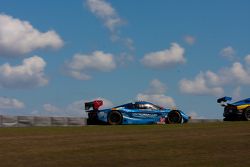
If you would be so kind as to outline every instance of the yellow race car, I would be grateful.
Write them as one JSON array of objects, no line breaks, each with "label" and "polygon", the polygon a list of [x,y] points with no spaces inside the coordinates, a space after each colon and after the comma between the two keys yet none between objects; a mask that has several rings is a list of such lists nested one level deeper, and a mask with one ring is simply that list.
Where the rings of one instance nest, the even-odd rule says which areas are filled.
[{"label": "yellow race car", "polygon": [[244,120],[249,121],[250,119],[250,98],[249,98],[235,102],[231,103],[227,103],[233,99],[230,97],[224,96],[226,97],[224,97],[217,99],[217,103],[219,103],[224,107],[224,111],[223,115],[224,117],[224,121],[242,120]]}]

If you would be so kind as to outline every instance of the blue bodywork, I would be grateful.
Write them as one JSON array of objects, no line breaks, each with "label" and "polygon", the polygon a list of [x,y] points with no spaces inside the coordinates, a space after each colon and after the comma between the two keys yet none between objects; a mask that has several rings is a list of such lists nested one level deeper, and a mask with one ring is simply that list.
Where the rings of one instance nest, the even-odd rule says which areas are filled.
[{"label": "blue bodywork", "polygon": [[231,104],[237,106],[250,104],[250,98],[246,98],[248,99],[241,100],[233,103]]},{"label": "blue bodywork", "polygon": [[[90,112],[95,112],[95,119],[104,123],[109,123],[109,114],[114,111],[116,111],[120,113],[122,117],[121,122],[118,124],[152,124],[163,123],[167,123],[167,122],[169,114],[171,111],[178,115],[179,113],[179,118],[177,123],[183,123],[188,122],[188,121],[190,117],[183,112],[179,110],[173,109],[166,109],[155,105],[149,102],[141,101],[140,102],[130,103],[125,104],[123,105],[117,106],[113,108],[95,111],[86,111],[90,114],[92,113]],[[168,123],[172,123],[173,122],[168,122]]]}]

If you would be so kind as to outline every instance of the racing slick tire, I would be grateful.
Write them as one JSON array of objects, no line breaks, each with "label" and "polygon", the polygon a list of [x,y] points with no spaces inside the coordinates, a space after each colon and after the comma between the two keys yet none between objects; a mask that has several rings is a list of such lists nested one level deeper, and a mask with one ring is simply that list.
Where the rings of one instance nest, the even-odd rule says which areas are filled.
[{"label": "racing slick tire", "polygon": [[173,110],[169,112],[166,120],[166,123],[171,124],[178,124],[182,122],[182,118],[181,113],[177,110]]},{"label": "racing slick tire", "polygon": [[249,107],[245,109],[244,114],[244,118],[246,121],[250,121],[250,107]]},{"label": "racing slick tire", "polygon": [[107,120],[108,118],[108,124],[113,125],[117,125],[122,124],[123,120],[123,118],[122,114],[118,111],[111,111],[108,115]]}]

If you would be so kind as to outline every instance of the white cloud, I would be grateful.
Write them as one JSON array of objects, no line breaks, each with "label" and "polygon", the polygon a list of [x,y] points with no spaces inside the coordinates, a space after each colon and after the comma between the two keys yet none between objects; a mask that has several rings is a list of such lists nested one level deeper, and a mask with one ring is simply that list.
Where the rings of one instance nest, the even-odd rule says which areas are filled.
[{"label": "white cloud", "polygon": [[30,52],[37,49],[46,48],[58,48],[62,47],[63,43],[62,39],[60,37],[55,31],[51,30],[47,32],[44,33],[40,32],[32,26],[29,22],[20,20],[12,17],[5,14],[0,14],[0,56],[19,56]]},{"label": "white cloud", "polygon": [[75,54],[70,62],[66,63],[66,73],[72,77],[73,77],[80,80],[87,80],[91,78],[91,76],[87,74],[88,72],[95,71],[107,72],[111,71],[116,68],[116,63],[112,54],[108,53],[105,53],[101,51],[96,51],[88,55],[82,54]]},{"label": "white cloud", "polygon": [[167,89],[166,85],[161,82],[161,81],[157,79],[153,79],[150,83],[150,87],[149,88],[146,92],[148,94],[163,94],[165,93]]},{"label": "white cloud", "polygon": [[111,40],[114,42],[120,42],[130,50],[134,50],[135,48],[133,44],[133,40],[130,38],[126,38],[121,36],[120,33],[121,32],[118,28],[122,25],[125,24],[125,21],[120,17],[115,9],[115,8],[112,7],[111,4],[104,0],[86,0],[86,4],[89,10],[97,17],[102,21],[104,25],[111,33]]},{"label": "white cloud", "polygon": [[121,55],[115,57],[115,59],[118,65],[123,66],[125,66],[132,63],[133,61],[134,63],[134,59],[133,55],[123,52],[124,53],[119,54]]},{"label": "white cloud", "polygon": [[178,64],[182,64],[186,62],[186,60],[184,56],[184,48],[180,47],[177,43],[172,43],[170,49],[166,49],[161,51],[153,52],[146,54],[141,61],[146,67],[155,68],[162,68],[174,66]]},{"label": "white cloud", "polygon": [[168,96],[165,95],[167,88],[167,86],[163,84],[160,80],[156,79],[153,79],[150,83],[149,89],[144,92],[146,93],[138,93],[136,97],[136,100],[139,100],[148,101],[161,106],[168,107],[174,107],[175,105],[174,99],[172,97]]},{"label": "white cloud", "polygon": [[76,79],[81,80],[90,80],[92,77],[87,74],[84,73],[80,71],[79,71],[70,70],[66,71],[66,74]]},{"label": "white cloud", "polygon": [[104,0],[87,0],[87,5],[91,12],[94,14],[103,21],[105,26],[111,31],[115,31],[116,27],[120,26],[123,22],[123,21],[118,15],[115,9],[109,3]]},{"label": "white cloud", "polygon": [[225,81],[217,74],[209,70],[207,72],[206,70],[204,77],[206,77],[206,82],[207,82],[212,85],[214,86],[223,85],[223,84]]},{"label": "white cloud", "polygon": [[60,109],[57,107],[51,104],[44,104],[43,106],[43,110],[46,112],[60,112]]},{"label": "white cloud", "polygon": [[231,67],[223,68],[216,74],[214,72],[214,75],[218,75],[217,76],[218,79],[216,83],[214,84],[221,85],[233,85],[237,84],[242,85],[249,85],[250,83],[250,72],[247,68],[249,67],[243,65],[239,62],[234,62]]},{"label": "white cloud", "polygon": [[44,73],[44,69],[46,65],[46,63],[42,58],[37,56],[32,56],[34,57],[28,58],[23,60],[22,64],[17,66],[11,66],[11,65],[7,63],[0,66],[0,87],[7,88],[26,88],[42,86],[46,85],[48,83],[48,79],[45,77]]},{"label": "white cloud", "polygon": [[225,48],[220,51],[220,54],[221,56],[230,60],[233,60],[236,52],[233,48],[234,47],[229,46]]},{"label": "white cloud", "polygon": [[83,115],[85,117],[87,116],[85,111],[84,108],[84,100],[78,100],[80,101],[76,101],[72,103],[66,107],[66,111],[64,111],[68,114],[66,115],[76,115],[74,116],[80,115],[78,116]]},{"label": "white cloud", "polygon": [[139,93],[136,98],[138,100],[148,101],[158,105],[160,106],[167,107],[173,107],[175,106],[175,102],[174,102],[173,98],[170,97],[163,94],[147,94]]},{"label": "white cloud", "polygon": [[[249,69],[247,65],[245,66],[243,65],[239,62],[234,62],[231,67],[222,68],[216,73],[209,70],[204,73],[202,72],[197,75],[194,80],[182,79],[179,84],[181,92],[189,94],[200,95],[210,95],[219,96],[223,94],[223,89],[222,87],[229,85],[237,86],[234,93],[233,93],[236,97],[241,95],[240,94],[240,90],[239,86],[244,85],[250,85],[250,73]],[[249,57],[247,56],[246,56],[245,60]]]},{"label": "white cloud", "polygon": [[250,65],[250,55],[247,55],[245,58],[245,62],[249,65]]},{"label": "white cloud", "polygon": [[25,107],[24,103],[18,100],[13,98],[1,97],[0,98],[0,109],[21,109]]},{"label": "white cloud", "polygon": [[234,82],[242,84],[249,85],[250,83],[250,72],[245,69],[247,68],[244,68],[242,64],[238,62],[235,62],[229,70],[228,68],[228,75],[229,73],[228,77],[227,75],[228,81],[231,76],[231,82]]},{"label": "white cloud", "polygon": [[193,45],[196,41],[195,37],[188,35],[184,37],[185,42],[190,45]]},{"label": "white cloud", "polygon": [[122,40],[124,41],[123,42],[127,48],[131,50],[135,50],[134,43],[134,41],[130,38],[126,38]]},{"label": "white cloud", "polygon": [[224,92],[224,90],[220,87],[209,87],[208,83],[207,83],[208,81],[203,73],[201,73],[197,75],[193,81],[192,80],[182,79],[179,84],[181,92],[188,94],[199,95],[208,95],[221,96]]}]

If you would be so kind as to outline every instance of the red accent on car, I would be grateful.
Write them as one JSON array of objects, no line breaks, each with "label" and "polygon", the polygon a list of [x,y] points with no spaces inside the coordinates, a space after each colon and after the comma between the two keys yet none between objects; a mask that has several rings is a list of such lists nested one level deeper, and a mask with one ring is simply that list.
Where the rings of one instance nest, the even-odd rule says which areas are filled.
[{"label": "red accent on car", "polygon": [[98,110],[100,106],[104,105],[103,104],[103,101],[101,100],[97,100],[93,101],[93,108],[94,110]]}]

